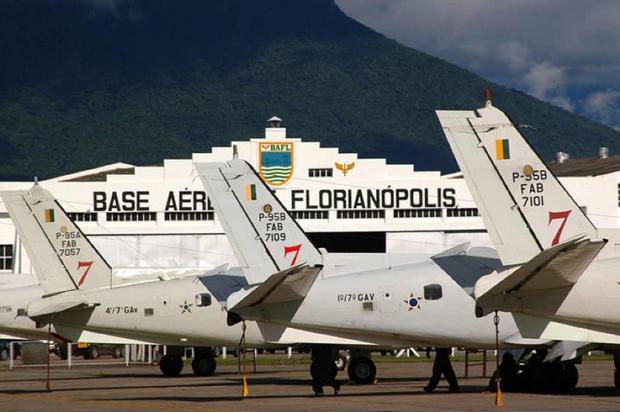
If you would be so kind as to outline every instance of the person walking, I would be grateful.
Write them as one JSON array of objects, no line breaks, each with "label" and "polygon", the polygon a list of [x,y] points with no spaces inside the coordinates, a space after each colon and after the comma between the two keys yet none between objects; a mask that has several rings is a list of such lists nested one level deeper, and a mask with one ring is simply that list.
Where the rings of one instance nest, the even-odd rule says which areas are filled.
[{"label": "person walking", "polygon": [[335,376],[337,373],[337,369],[335,363],[338,353],[338,349],[325,345],[318,345],[312,349],[312,362],[311,366],[312,386],[315,396],[321,396],[324,394],[323,390],[323,386],[332,386],[334,390],[334,394],[338,395],[340,388],[340,384],[336,381]]},{"label": "person walking", "polygon": [[424,387],[424,391],[431,394],[436,388],[440,380],[442,373],[449,384],[449,391],[453,393],[461,391],[453,368],[450,360],[451,348],[435,348],[435,356],[432,375],[428,384]]}]

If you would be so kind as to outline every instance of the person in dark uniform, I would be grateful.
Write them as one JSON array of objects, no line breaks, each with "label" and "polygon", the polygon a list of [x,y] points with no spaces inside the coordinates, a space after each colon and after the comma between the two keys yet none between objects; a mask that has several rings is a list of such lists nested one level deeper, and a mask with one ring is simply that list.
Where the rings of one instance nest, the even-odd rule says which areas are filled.
[{"label": "person in dark uniform", "polygon": [[501,390],[504,392],[519,392],[523,390],[523,386],[518,374],[518,364],[510,352],[505,352],[502,357],[502,361],[497,370],[496,370],[491,378],[489,385],[489,389],[491,392],[495,392],[497,388],[497,380],[498,374],[501,379]]},{"label": "person in dark uniform", "polygon": [[318,345],[312,349],[312,362],[311,366],[312,386],[315,396],[320,396],[324,394],[323,390],[323,386],[332,386],[334,390],[334,394],[337,395],[340,389],[340,384],[334,379],[337,373],[337,369],[335,363],[338,353],[338,349],[325,345]]},{"label": "person in dark uniform", "polygon": [[436,353],[433,366],[433,371],[432,376],[427,386],[424,387],[424,392],[431,393],[434,391],[438,384],[442,373],[449,384],[449,392],[459,392],[459,387],[457,379],[450,360],[451,348],[435,348]]}]

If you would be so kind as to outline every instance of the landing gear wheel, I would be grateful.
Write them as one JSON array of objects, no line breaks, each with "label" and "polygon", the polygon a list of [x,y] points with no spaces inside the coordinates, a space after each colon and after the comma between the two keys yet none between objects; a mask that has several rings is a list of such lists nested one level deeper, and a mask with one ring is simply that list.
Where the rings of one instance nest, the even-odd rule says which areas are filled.
[{"label": "landing gear wheel", "polygon": [[577,369],[574,364],[568,364],[564,366],[562,379],[561,390],[563,392],[570,392],[574,391],[574,390],[577,385],[579,378],[579,374]]},{"label": "landing gear wheel", "polygon": [[347,371],[350,379],[357,384],[371,384],[375,381],[376,375],[376,367],[374,363],[371,359],[364,357],[359,357],[352,360],[349,365]]},{"label": "landing gear wheel", "polygon": [[85,359],[94,359],[99,357],[99,354],[97,346],[93,345],[94,346],[89,346],[84,353],[84,355],[83,355]]},{"label": "landing gear wheel", "polygon": [[347,362],[347,360],[346,355],[339,353],[334,363],[338,371],[342,371],[346,368]]},{"label": "landing gear wheel", "polygon": [[159,365],[160,369],[164,376],[179,376],[183,368],[183,360],[180,356],[170,355],[168,354],[163,356],[160,360]]},{"label": "landing gear wheel", "polygon": [[114,348],[112,352],[112,357],[115,359],[122,358],[123,356],[123,350],[118,346]]},{"label": "landing gear wheel", "polygon": [[339,370],[335,363],[334,362],[331,366],[331,370],[330,371],[332,380],[333,379],[335,379],[337,377]]},{"label": "landing gear wheel", "polygon": [[199,357],[195,357],[192,362],[192,368],[194,372],[197,376],[212,376],[216,369],[217,364],[215,358],[206,356],[201,356]]}]

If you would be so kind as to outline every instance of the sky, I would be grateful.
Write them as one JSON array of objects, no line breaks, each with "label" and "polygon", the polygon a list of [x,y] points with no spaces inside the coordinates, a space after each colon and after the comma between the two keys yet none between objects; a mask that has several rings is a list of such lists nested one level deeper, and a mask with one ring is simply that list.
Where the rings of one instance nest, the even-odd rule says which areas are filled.
[{"label": "sky", "polygon": [[444,59],[491,80],[522,91],[543,100],[620,130],[620,0],[369,0],[335,0],[340,8],[349,16],[375,30],[406,45]]}]

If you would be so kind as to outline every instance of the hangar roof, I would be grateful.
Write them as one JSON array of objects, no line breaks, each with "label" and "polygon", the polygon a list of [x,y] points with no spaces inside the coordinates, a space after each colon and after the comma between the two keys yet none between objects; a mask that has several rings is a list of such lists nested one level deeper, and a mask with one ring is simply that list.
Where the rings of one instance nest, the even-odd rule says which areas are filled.
[{"label": "hangar roof", "polygon": [[56,177],[48,180],[49,181],[61,181],[66,182],[73,181],[77,182],[98,181],[106,181],[106,176],[110,174],[133,174],[136,166],[126,163],[118,162],[91,169],[83,170],[78,172]]},{"label": "hangar roof", "polygon": [[568,159],[560,163],[554,161],[548,163],[548,166],[556,176],[571,176],[575,177],[588,176],[595,176],[607,174],[620,171],[620,154],[602,159],[598,157],[575,159]]}]

